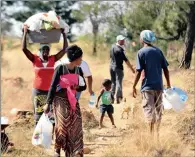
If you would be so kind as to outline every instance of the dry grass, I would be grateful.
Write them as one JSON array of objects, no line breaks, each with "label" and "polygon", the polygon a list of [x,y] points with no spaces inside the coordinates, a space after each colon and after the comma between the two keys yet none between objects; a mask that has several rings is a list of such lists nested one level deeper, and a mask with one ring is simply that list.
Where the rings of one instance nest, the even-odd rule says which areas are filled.
[{"label": "dry grass", "polygon": [[[160,142],[158,144],[149,137],[147,131],[147,126],[144,120],[143,114],[140,103],[141,103],[141,99],[140,94],[136,100],[131,98],[131,89],[133,80],[133,76],[126,67],[125,71],[124,86],[124,92],[128,102],[135,102],[136,106],[135,119],[130,118],[127,133],[123,136],[122,136],[120,141],[104,150],[105,157],[134,156],[152,156],[156,157],[173,156],[193,156],[193,151],[194,147],[193,142],[193,137],[194,133],[192,129],[194,125],[192,123],[194,107],[194,70],[188,70],[186,71],[178,70],[170,72],[172,85],[179,87],[187,91],[189,95],[189,99],[187,103],[187,107],[183,112],[178,113],[171,111],[165,111],[162,122],[160,136]],[[20,42],[13,40],[12,43],[12,47],[5,47],[5,51],[3,53],[3,59],[7,62],[2,68],[1,89],[2,87],[2,111],[3,115],[9,115],[8,111],[13,107],[32,110],[31,96],[32,82],[34,76],[31,62],[27,60],[20,48]],[[8,135],[15,144],[14,150],[3,156],[29,157],[27,156],[42,156],[46,155],[44,149],[32,147],[31,140],[33,129],[30,123],[33,123],[31,118],[31,122],[25,123],[19,123],[22,125],[8,127]],[[76,43],[84,50],[84,59],[88,62],[93,73],[94,82],[93,86],[94,90],[97,94],[101,88],[102,79],[110,77],[108,61],[109,53],[109,47],[105,45],[98,47],[98,58],[91,57],[91,44],[81,41]],[[80,100],[81,108],[88,108],[88,100],[89,96],[88,92],[83,92],[81,102]],[[86,141],[95,141],[95,136],[88,130],[84,136]],[[61,45],[55,43],[52,47],[51,52],[57,52]],[[38,49],[38,45],[29,47],[34,53]],[[96,118],[99,114],[96,110],[92,110]],[[121,124],[115,124],[119,126]],[[139,82],[138,89],[140,84]]]},{"label": "dry grass", "polygon": [[165,110],[162,121],[160,133],[160,140],[159,144],[155,138],[153,141],[146,130],[148,129],[146,123],[144,123],[143,114],[140,107],[138,109],[135,114],[135,118],[130,120],[129,130],[129,134],[124,136],[122,142],[117,145],[112,146],[106,150],[105,157],[117,157],[122,156],[126,157],[135,156],[151,156],[155,157],[174,156],[194,156],[194,152],[195,146],[194,148],[195,141],[194,118],[193,113],[194,115],[194,86],[191,85],[194,84],[194,70],[189,70],[185,71],[183,70],[179,70],[171,73],[171,81],[173,86],[179,87],[187,91],[189,98],[187,104],[187,106],[184,111],[178,113],[171,110]]},{"label": "dry grass", "polygon": [[[179,120],[179,118],[175,119],[173,117],[175,115],[170,115],[168,116],[172,116],[168,118],[164,115],[167,119],[163,119],[160,134],[160,142],[158,143],[155,136],[153,140],[147,131],[147,127],[145,123],[138,118],[134,119],[130,126],[128,130],[129,133],[124,136],[121,142],[116,145],[112,146],[105,150],[105,157],[117,157],[121,156],[125,157],[138,156],[146,156],[146,157],[150,156],[154,157],[177,156],[193,156],[194,152],[193,153],[194,145],[194,134],[193,129],[188,133],[187,129],[192,128],[191,121],[184,123],[183,124],[184,120]],[[186,138],[192,142],[185,142],[184,138]],[[164,120],[170,120],[171,118],[171,122],[167,122]],[[189,115],[188,114],[188,118],[193,116],[191,115],[193,114]],[[181,137],[181,132],[184,133]],[[138,116],[139,118],[139,114],[135,114]],[[181,129],[179,133],[179,128]],[[187,127],[183,127],[186,126],[187,124]],[[193,131],[193,136],[192,134]]]}]

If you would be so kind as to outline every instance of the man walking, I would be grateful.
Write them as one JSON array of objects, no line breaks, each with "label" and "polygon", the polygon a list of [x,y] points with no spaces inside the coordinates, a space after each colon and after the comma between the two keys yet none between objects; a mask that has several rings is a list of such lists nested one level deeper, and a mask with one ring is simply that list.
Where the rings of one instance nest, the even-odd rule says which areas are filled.
[{"label": "man walking", "polygon": [[152,45],[152,42],[155,41],[155,35],[152,31],[148,30],[145,30],[141,32],[140,37],[140,41],[143,46],[143,48],[139,50],[138,55],[137,53],[136,70],[136,77],[133,86],[133,97],[136,97],[136,86],[140,78],[142,72],[144,73],[141,88],[143,103],[142,105],[144,113],[146,119],[149,124],[149,129],[151,134],[153,135],[154,131],[154,124],[157,124],[157,139],[159,136],[159,130],[163,108],[162,103],[163,82],[162,75],[162,69],[163,69],[167,84],[167,88],[170,88],[170,80],[169,76],[168,63],[165,58],[161,50],[158,48]]},{"label": "man walking", "polygon": [[[129,61],[126,55],[125,54],[124,43],[125,45],[125,37],[121,35],[118,35],[116,39],[117,41],[117,43],[113,45],[110,51],[110,56],[111,60],[110,65],[110,72],[112,84],[112,91],[113,97],[115,94],[115,90],[116,92],[116,100],[117,104],[119,104],[123,97],[122,87],[122,83],[124,75],[123,69],[123,64],[124,60],[125,62],[129,68],[130,68],[133,73],[135,73],[135,71]],[[117,92],[116,90],[117,88]]]}]

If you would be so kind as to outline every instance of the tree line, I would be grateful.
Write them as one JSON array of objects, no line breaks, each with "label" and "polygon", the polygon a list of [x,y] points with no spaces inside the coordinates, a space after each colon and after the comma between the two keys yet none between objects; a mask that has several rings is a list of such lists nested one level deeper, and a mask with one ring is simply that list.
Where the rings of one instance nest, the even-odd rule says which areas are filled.
[{"label": "tree line", "polygon": [[[117,34],[123,34],[129,39],[133,41],[138,42],[139,38],[138,37],[140,32],[145,29],[149,29],[154,31],[156,35],[158,41],[182,41],[185,43],[185,47],[183,51],[183,55],[182,59],[180,63],[180,68],[189,69],[191,62],[195,39],[195,1],[167,1],[163,2],[139,1],[121,1],[117,2],[101,1],[20,1],[16,2],[12,1],[1,1],[2,11],[3,18],[7,19],[12,18],[16,19],[18,21],[24,22],[27,18],[34,14],[38,12],[42,12],[51,10],[55,10],[57,14],[61,16],[70,27],[71,29],[74,23],[82,23],[87,19],[91,22],[92,28],[91,32],[93,36],[93,46],[92,51],[95,56],[97,52],[98,34],[103,34],[105,38],[105,42],[109,44],[115,42],[115,38]],[[6,13],[5,8],[13,5],[18,2],[28,9],[21,10],[12,14]],[[10,24],[9,20],[3,20],[2,27],[2,32],[8,30]],[[106,25],[107,29],[105,32],[101,32],[100,27],[102,24]],[[72,41],[74,36],[71,32],[67,35],[70,41]],[[72,6],[77,5],[77,8]]]}]

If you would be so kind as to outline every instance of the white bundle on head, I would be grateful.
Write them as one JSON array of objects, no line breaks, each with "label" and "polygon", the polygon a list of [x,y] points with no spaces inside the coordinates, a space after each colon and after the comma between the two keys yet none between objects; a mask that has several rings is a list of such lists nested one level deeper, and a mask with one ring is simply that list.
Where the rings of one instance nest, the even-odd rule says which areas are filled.
[{"label": "white bundle on head", "polygon": [[40,32],[40,29],[42,29],[42,21],[53,22],[53,26],[54,24],[55,22],[55,26],[54,27],[57,29],[63,28],[65,33],[68,33],[70,28],[67,23],[66,23],[61,19],[62,18],[58,16],[55,11],[52,10],[46,13],[38,13],[34,15],[33,15],[27,19],[24,23],[24,25],[27,25],[29,30],[31,31],[35,31]]}]

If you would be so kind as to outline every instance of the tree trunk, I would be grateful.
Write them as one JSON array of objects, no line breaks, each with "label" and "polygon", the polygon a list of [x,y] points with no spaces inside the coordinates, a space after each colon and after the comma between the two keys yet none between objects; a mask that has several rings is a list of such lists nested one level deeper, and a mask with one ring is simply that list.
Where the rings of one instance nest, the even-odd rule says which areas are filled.
[{"label": "tree trunk", "polygon": [[185,49],[183,53],[182,62],[181,60],[180,68],[189,69],[190,67],[192,55],[193,49],[195,38],[195,2],[191,2],[190,6],[190,10],[187,19],[188,17],[187,28],[185,42]]},{"label": "tree trunk", "polygon": [[3,37],[5,36],[1,35],[1,40],[0,38],[1,42],[0,40],[1,44],[1,53],[0,57],[2,58],[4,47],[4,38]]},{"label": "tree trunk", "polygon": [[96,56],[97,54],[97,42],[98,30],[99,24],[95,22],[93,24],[93,55]]}]

